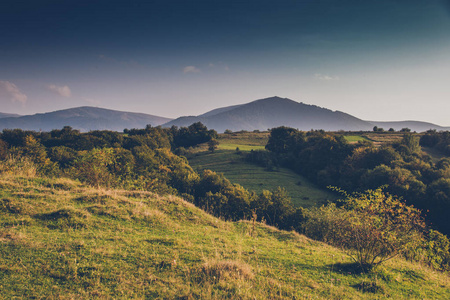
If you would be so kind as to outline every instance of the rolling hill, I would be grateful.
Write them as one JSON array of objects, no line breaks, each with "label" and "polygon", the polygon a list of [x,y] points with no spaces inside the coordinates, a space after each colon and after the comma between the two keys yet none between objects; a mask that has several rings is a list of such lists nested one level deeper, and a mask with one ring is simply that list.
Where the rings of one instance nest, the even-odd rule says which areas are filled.
[{"label": "rolling hill", "polygon": [[59,129],[65,126],[70,126],[81,131],[98,130],[106,130],[121,131],[126,128],[143,128],[148,124],[154,126],[158,126],[171,120],[172,119],[141,113],[137,113],[118,111],[94,107],[81,107],[62,110],[46,113],[16,117],[0,118],[0,130],[18,128],[26,130],[37,130],[49,131],[53,129]]}]

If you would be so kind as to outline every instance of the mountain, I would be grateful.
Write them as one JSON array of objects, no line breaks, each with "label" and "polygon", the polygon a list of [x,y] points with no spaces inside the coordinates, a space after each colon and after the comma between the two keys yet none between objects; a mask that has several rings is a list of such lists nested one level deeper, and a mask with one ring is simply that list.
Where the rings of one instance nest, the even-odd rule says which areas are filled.
[{"label": "mountain", "polygon": [[408,128],[412,130],[410,131],[423,132],[432,129],[434,129],[438,131],[449,131],[450,127],[444,127],[434,124],[425,122],[415,121],[393,121],[389,122],[375,121],[367,121],[369,122],[375,126],[382,128],[386,130],[392,128],[397,131],[398,131],[404,128]]},{"label": "mountain", "polygon": [[334,111],[316,106],[296,102],[286,98],[272,97],[254,101],[246,104],[220,108],[211,111],[199,116],[182,117],[171,121],[162,126],[188,126],[195,122],[201,122],[209,128],[214,129],[220,133],[228,129],[233,131],[246,130],[250,131],[255,130],[265,130],[280,126],[288,126],[302,130],[321,129],[329,131],[346,130],[372,130],[373,126],[372,124],[342,112]]},{"label": "mountain", "polygon": [[17,114],[3,113],[0,112],[0,119],[4,118],[13,117],[18,117],[21,116]]},{"label": "mountain", "polygon": [[7,129],[19,128],[24,130],[47,131],[54,129],[60,129],[66,126],[70,126],[81,131],[98,130],[105,130],[122,131],[126,128],[143,128],[148,124],[155,126],[164,124],[172,119],[141,113],[137,113],[118,111],[94,107],[85,106],[46,113],[16,117],[9,117],[0,119],[0,130]]},{"label": "mountain", "polygon": [[174,125],[180,127],[186,127],[196,122],[201,122],[209,128],[223,133],[227,128],[233,131],[245,130],[249,131],[258,130],[264,131],[268,129],[280,126],[286,126],[308,131],[312,129],[322,129],[328,131],[344,130],[349,131],[371,131],[375,125],[386,130],[390,128],[397,130],[408,127],[413,131],[422,132],[430,129],[443,130],[450,130],[450,127],[443,127],[430,123],[414,121],[383,122],[362,120],[346,113],[297,102],[286,98],[272,97],[254,101],[249,103],[218,108],[197,116],[188,116],[180,117],[174,120],[162,117],[141,113],[126,112],[86,106],[33,115],[22,116],[15,114],[0,113],[0,130],[18,128],[26,130],[47,131],[54,129],[60,129],[66,125],[82,131],[97,130],[105,130],[122,131],[126,128],[143,128],[147,125],[169,127]]}]

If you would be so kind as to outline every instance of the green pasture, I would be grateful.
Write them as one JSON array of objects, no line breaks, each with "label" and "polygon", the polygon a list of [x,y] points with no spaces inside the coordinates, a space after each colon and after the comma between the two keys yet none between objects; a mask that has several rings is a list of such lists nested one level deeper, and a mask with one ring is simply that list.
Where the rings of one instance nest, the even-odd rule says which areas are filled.
[{"label": "green pasture", "polygon": [[353,143],[361,142],[366,141],[370,141],[366,137],[358,135],[344,135],[344,138],[348,141],[346,142]]},{"label": "green pasture", "polygon": [[223,173],[232,183],[236,183],[241,185],[247,189],[255,191],[259,193],[265,190],[274,190],[279,186],[285,188],[291,197],[293,204],[297,206],[307,207],[328,202],[330,200],[335,200],[336,196],[330,192],[319,188],[304,177],[299,175],[288,169],[280,168],[274,171],[268,171],[263,167],[245,161],[244,156],[236,153],[236,151],[224,150],[218,150],[213,153],[205,151],[197,153],[189,159],[189,163],[195,170],[200,171],[205,169],[209,169],[213,171]]}]

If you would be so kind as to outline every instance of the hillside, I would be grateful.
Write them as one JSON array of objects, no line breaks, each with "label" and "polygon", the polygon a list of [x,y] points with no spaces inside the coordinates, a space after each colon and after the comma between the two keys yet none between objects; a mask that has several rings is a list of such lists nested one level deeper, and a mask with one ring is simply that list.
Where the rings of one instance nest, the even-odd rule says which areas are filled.
[{"label": "hillside", "polygon": [[181,199],[171,196],[160,196],[146,192],[95,189],[67,179],[55,179],[37,178],[15,169],[14,175],[9,172],[0,175],[1,194],[0,235],[0,274],[1,298],[90,299],[94,298],[181,299],[376,299],[384,298],[401,299],[448,299],[450,295],[450,282],[447,276],[420,265],[397,259],[392,260],[384,267],[368,275],[357,273],[348,257],[338,250],[295,233],[282,231],[262,224],[245,221],[233,223],[214,218]]},{"label": "hillside", "polygon": [[118,111],[94,107],[89,107],[81,107],[62,110],[46,113],[11,118],[6,118],[0,119],[0,130],[18,128],[25,130],[45,131],[49,131],[53,129],[60,129],[66,126],[70,126],[75,129],[83,131],[98,130],[105,130],[122,131],[126,128],[144,128],[148,124],[155,126],[168,122],[171,119],[147,114]]},{"label": "hillside", "polygon": [[301,130],[322,129],[330,131],[345,130],[371,130],[373,126],[367,122],[342,112],[334,111],[312,105],[296,102],[287,98],[271,97],[236,106],[220,108],[196,117],[182,117],[164,124],[164,126],[188,126],[195,122],[201,122],[209,128],[214,129],[219,132],[224,132],[227,128],[233,131],[246,130],[250,131],[257,130],[265,130],[280,126],[286,126],[300,129]]}]

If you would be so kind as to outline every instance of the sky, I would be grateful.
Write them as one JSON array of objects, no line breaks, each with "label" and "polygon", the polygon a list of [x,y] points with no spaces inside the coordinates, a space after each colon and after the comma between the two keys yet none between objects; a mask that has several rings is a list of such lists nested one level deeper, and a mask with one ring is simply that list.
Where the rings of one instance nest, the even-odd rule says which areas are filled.
[{"label": "sky", "polygon": [[0,4],[0,113],[33,114],[81,106],[90,106],[144,113],[173,118],[185,115],[198,115],[215,108],[245,103],[262,98],[277,96],[348,113],[362,119],[383,121],[404,120],[426,121],[445,126],[450,126],[450,0],[225,0],[159,0],[135,1],[93,0],[2,0]]}]

